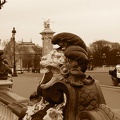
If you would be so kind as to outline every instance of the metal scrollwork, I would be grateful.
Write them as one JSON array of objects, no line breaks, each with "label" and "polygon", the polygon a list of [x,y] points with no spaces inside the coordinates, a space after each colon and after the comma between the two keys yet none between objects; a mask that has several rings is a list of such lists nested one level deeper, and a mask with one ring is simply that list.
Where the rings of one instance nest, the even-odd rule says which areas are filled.
[{"label": "metal scrollwork", "polygon": [[[43,69],[44,68],[48,70],[44,70],[44,75],[38,87],[37,92],[36,94],[39,96],[40,102],[38,102],[33,106],[31,106],[32,109],[35,108],[35,105],[41,106],[44,105],[43,109],[39,109],[35,114],[31,115],[33,120],[37,120],[38,115],[39,116],[39,120],[98,120],[98,116],[99,116],[99,120],[103,120],[103,118],[108,118],[105,120],[120,120],[120,112],[112,109],[107,106],[103,95],[98,81],[91,77],[90,74],[88,77],[85,73],[88,63],[88,56],[86,47],[82,39],[75,35],[70,33],[60,33],[52,38],[52,42],[55,44],[61,45],[59,49],[55,49],[45,56],[43,56],[40,63]],[[63,42],[66,44],[61,44]],[[29,108],[28,106],[28,110],[29,112]],[[64,47],[64,49],[61,48]]]}]

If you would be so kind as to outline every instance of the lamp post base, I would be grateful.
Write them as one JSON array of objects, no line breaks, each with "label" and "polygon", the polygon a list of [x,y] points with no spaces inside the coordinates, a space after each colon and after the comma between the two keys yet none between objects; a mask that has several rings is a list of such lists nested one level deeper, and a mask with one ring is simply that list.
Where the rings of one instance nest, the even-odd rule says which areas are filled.
[{"label": "lamp post base", "polygon": [[12,76],[13,77],[17,77],[18,76],[17,73],[13,73]]}]

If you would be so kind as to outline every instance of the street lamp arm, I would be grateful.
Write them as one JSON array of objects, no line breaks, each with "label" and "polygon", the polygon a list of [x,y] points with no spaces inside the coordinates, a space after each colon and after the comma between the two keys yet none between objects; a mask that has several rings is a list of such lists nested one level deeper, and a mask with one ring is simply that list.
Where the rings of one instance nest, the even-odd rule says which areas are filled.
[{"label": "street lamp arm", "polygon": [[7,1],[6,0],[2,1],[0,0],[0,10],[1,8]]},{"label": "street lamp arm", "polygon": [[1,1],[1,5],[5,4],[7,1],[5,0],[2,2]]},{"label": "street lamp arm", "polygon": [[116,56],[118,60],[118,65],[120,62],[120,52],[118,51],[116,55]]}]

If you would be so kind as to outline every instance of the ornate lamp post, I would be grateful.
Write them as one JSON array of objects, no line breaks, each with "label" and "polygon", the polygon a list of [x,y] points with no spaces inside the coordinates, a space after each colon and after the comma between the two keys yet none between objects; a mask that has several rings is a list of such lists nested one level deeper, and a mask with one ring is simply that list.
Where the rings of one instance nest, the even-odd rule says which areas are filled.
[{"label": "ornate lamp post", "polygon": [[93,56],[91,54],[89,58],[90,59],[89,70],[93,70]]},{"label": "ornate lamp post", "polygon": [[14,58],[13,71],[13,72],[12,76],[16,77],[17,76],[16,69],[15,54],[15,35],[16,31],[15,28],[13,28],[12,33],[12,38],[14,43],[13,50],[14,56],[13,54]]},{"label": "ornate lamp post", "polygon": [[2,1],[0,0],[0,10],[1,8],[7,1],[5,0]]},{"label": "ornate lamp post", "polygon": [[105,61],[106,57],[106,54],[104,52],[102,56],[103,62],[103,67],[106,63]]},{"label": "ornate lamp post", "polygon": [[116,55],[118,62],[119,65],[120,63],[120,52],[118,51]]},{"label": "ornate lamp post", "polygon": [[93,63],[93,57],[94,56],[90,55],[90,63],[93,64],[92,61]]}]

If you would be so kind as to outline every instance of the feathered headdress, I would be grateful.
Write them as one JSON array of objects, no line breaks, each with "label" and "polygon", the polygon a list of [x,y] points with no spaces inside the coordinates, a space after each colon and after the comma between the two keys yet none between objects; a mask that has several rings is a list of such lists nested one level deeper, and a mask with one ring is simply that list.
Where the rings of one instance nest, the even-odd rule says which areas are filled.
[{"label": "feathered headdress", "polygon": [[72,33],[62,32],[64,33],[60,33],[56,35],[52,38],[52,44],[58,44],[64,42],[62,43],[66,43],[66,47],[64,53],[67,58],[77,61],[79,65],[81,68],[82,72],[85,72],[87,69],[88,61],[89,63],[88,57],[87,48],[83,40],[78,36]]}]

